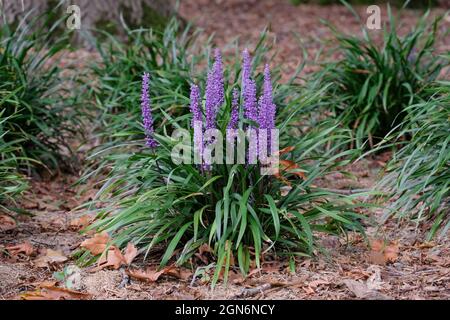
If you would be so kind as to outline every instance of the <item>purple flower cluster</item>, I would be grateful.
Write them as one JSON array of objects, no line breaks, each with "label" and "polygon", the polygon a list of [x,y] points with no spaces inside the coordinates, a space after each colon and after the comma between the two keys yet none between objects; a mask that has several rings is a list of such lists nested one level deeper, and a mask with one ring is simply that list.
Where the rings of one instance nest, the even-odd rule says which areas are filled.
[{"label": "purple flower cluster", "polygon": [[[242,78],[242,96],[244,115],[246,119],[250,120],[251,124],[247,125],[247,131],[252,141],[249,146],[248,163],[256,163],[258,158],[258,132],[262,129],[269,130],[266,135],[270,138],[270,130],[275,128],[275,124],[276,106],[273,102],[273,97],[271,79],[269,66],[265,64],[262,93],[258,102],[257,97],[257,87],[255,82],[251,77],[251,59],[248,50],[244,50],[243,55]],[[194,142],[195,146],[200,152],[200,157],[203,157],[204,143],[203,136],[204,130],[212,129],[216,128],[216,119],[218,112],[224,101],[224,83],[222,65],[222,59],[219,50],[215,50],[215,62],[208,74],[205,95],[205,123],[203,126],[203,118],[201,106],[201,95],[198,85],[191,85],[190,105],[190,109],[193,115],[192,125],[194,128]],[[231,112],[230,119],[226,129],[237,129],[239,126],[239,91],[235,88],[232,93]],[[209,166],[202,165],[203,170],[209,170]],[[269,141],[268,147],[271,152],[271,145]]]},{"label": "purple flower cluster", "polygon": [[205,92],[206,98],[205,106],[206,110],[206,129],[211,129],[216,127],[216,119],[217,113],[220,107],[224,101],[224,84],[222,66],[222,60],[220,52],[217,48],[215,51],[215,61],[213,67],[209,73],[207,78],[206,93]]},{"label": "purple flower cluster", "polygon": [[145,72],[142,78],[142,85],[141,106],[142,116],[145,135],[146,137],[146,145],[151,148],[155,148],[159,145],[153,136],[154,131],[153,124],[153,118],[151,112],[149,93],[149,82],[150,74]]},{"label": "purple flower cluster", "polygon": [[[258,130],[263,129],[270,130],[275,128],[276,105],[273,102],[272,87],[270,74],[270,70],[268,64],[265,65],[264,74],[263,92],[259,99],[258,104],[256,101],[256,83],[251,78],[251,67],[250,56],[246,48],[243,52],[242,82],[245,116],[249,120],[258,124],[258,127],[253,134],[258,134]],[[250,144],[249,149],[249,162],[254,164],[254,160],[258,151],[259,142],[255,144]],[[250,130],[254,129],[253,125],[248,125]],[[270,132],[266,133],[270,142]],[[269,142],[269,150],[271,150],[271,146]]]}]

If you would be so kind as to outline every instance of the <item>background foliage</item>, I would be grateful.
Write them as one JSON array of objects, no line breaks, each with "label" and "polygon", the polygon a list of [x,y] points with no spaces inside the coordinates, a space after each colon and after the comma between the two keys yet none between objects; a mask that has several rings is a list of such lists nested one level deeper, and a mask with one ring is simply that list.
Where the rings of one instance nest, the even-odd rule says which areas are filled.
[{"label": "background foliage", "polygon": [[401,135],[407,134],[411,136],[411,141],[407,142],[394,156],[387,169],[387,173],[379,183],[379,189],[389,189],[389,197],[395,199],[390,207],[386,217],[395,214],[403,218],[412,218],[418,222],[431,222],[429,226],[429,239],[435,235],[437,231],[441,226],[441,235],[445,235],[450,228],[450,133],[450,82],[441,82],[439,87],[434,88],[430,94],[434,94],[428,101],[410,106],[408,112],[409,116],[405,119],[401,133],[390,139],[401,139]]},{"label": "background foliage", "polygon": [[433,91],[428,89],[433,83],[449,61],[434,53],[434,46],[441,17],[435,19],[430,25],[427,21],[430,12],[425,13],[414,28],[404,36],[399,35],[397,20],[389,9],[389,27],[385,25],[382,45],[363,27],[363,38],[343,34],[329,24],[338,41],[338,51],[341,57],[338,61],[323,64],[323,71],[319,72],[316,76],[320,78],[324,85],[330,85],[325,100],[341,124],[353,130],[357,147],[361,147],[368,138],[370,146],[374,145],[393,129],[397,127],[407,115],[410,105],[428,100]]}]

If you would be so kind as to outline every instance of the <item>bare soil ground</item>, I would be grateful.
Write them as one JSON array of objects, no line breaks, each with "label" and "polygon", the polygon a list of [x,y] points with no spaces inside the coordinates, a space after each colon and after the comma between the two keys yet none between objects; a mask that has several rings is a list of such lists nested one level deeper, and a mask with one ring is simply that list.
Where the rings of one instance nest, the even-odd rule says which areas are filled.
[{"label": "bare soil ground", "polygon": [[[76,271],[77,280],[74,288],[95,299],[311,299],[450,299],[450,241],[446,238],[427,243],[424,239],[424,231],[407,222],[398,223],[392,220],[379,229],[368,224],[367,233],[373,245],[377,246],[377,241],[385,240],[385,249],[370,248],[364,238],[357,234],[350,234],[348,241],[332,236],[321,236],[321,243],[328,252],[320,253],[317,257],[298,260],[295,274],[290,272],[287,262],[278,257],[269,257],[263,262],[262,269],[245,279],[233,272],[227,288],[221,285],[212,292],[208,283],[203,283],[200,279],[192,281],[195,269],[182,269],[183,276],[164,275],[152,284],[126,275],[125,270],[82,268]],[[77,263],[72,256],[83,240],[92,236],[79,234],[79,219],[85,212],[74,213],[70,210],[89,200],[95,194],[95,190],[89,190],[81,196],[71,184],[76,181],[76,177],[66,176],[50,181],[33,181],[31,190],[22,201],[22,207],[32,212],[32,217],[21,216],[15,229],[0,234],[0,299],[33,298],[29,295],[49,286],[64,285],[55,279],[54,272]],[[352,169],[355,179],[349,179],[337,174],[330,177],[329,185],[338,188],[365,188],[373,184],[373,179],[383,162],[377,158],[363,161]],[[139,259],[132,264],[131,269],[143,269],[151,265],[154,270],[157,260],[144,261]],[[10,245],[27,244],[33,246],[33,252],[29,254],[24,252],[16,253],[10,249]],[[371,218],[378,219],[380,214],[375,212]],[[49,255],[48,249],[54,250]]]},{"label": "bare soil ground", "polygon": [[[214,34],[214,42],[222,49],[224,45],[239,37],[242,50],[246,46],[253,49],[262,30],[267,26],[270,40],[275,38],[277,44],[275,49],[278,53],[275,62],[281,65],[286,79],[292,74],[297,66],[302,62],[303,56],[302,49],[306,50],[308,54],[308,60],[314,60],[319,53],[321,63],[328,57],[335,43],[334,38],[330,30],[321,20],[328,20],[341,31],[351,35],[361,35],[361,24],[346,7],[338,5],[329,5],[325,6],[305,4],[294,6],[287,1],[271,0],[190,0],[181,1],[179,11],[180,15],[205,31],[205,39]],[[424,12],[423,10],[404,10],[401,15],[402,24],[399,29],[401,33],[406,34]],[[444,33],[450,28],[450,16],[447,16],[440,28],[441,37],[436,45],[438,52],[446,52],[450,50],[450,37],[445,37]],[[366,6],[355,6],[355,10],[364,24],[367,19]],[[443,15],[450,7],[442,7],[431,10],[430,18],[439,15]],[[387,6],[380,3],[382,25],[388,21]],[[370,35],[377,39],[381,39],[383,35],[383,30],[369,30]],[[318,67],[310,64],[303,72],[308,73],[315,71]],[[393,13],[398,11],[393,7]],[[328,49],[322,51],[323,46]]]},{"label": "bare soil ground", "polygon": [[[372,245],[372,249],[361,235],[350,234],[348,241],[330,236],[321,236],[321,242],[328,253],[318,253],[317,257],[298,260],[295,272],[290,272],[286,261],[276,257],[267,257],[260,269],[244,280],[236,273],[232,273],[228,286],[219,285],[216,290],[211,292],[209,284],[193,278],[194,271],[187,268],[160,277],[157,281],[149,283],[127,275],[127,270],[121,268],[117,270],[105,269],[96,271],[92,268],[75,268],[76,260],[73,256],[82,241],[93,236],[80,234],[79,230],[84,224],[84,210],[73,210],[78,206],[87,202],[95,195],[96,190],[91,186],[74,187],[77,176],[62,175],[51,179],[31,182],[32,186],[20,203],[21,207],[31,212],[33,216],[20,216],[15,227],[6,231],[0,231],[0,299],[40,298],[141,299],[450,299],[450,240],[446,237],[429,242],[424,240],[424,230],[410,222],[390,220],[379,228],[374,227],[381,217],[381,210],[371,213],[372,225],[367,221],[367,233]],[[181,2],[180,14],[206,30],[207,34],[216,32],[218,43],[227,41],[239,34],[248,41],[254,40],[267,22],[271,24],[270,30],[278,39],[280,54],[278,60],[291,69],[300,62],[300,52],[290,31],[300,32],[308,49],[312,55],[319,49],[318,39],[326,39],[329,35],[327,30],[319,24],[319,18],[329,19],[350,32],[358,32],[357,23],[344,8],[336,6],[327,7],[309,6],[292,7],[283,1],[268,0],[262,1],[220,1],[190,0]],[[343,189],[371,188],[388,155],[382,155],[376,158],[366,159],[348,168],[354,175],[354,180],[338,174],[320,183],[330,188]],[[67,266],[73,271],[69,274],[73,289],[86,295],[70,292],[56,292],[47,288],[64,287],[64,282],[55,278],[54,272],[61,272]],[[132,263],[131,269],[143,269],[148,266],[154,269],[157,261],[144,261],[138,259]],[[415,11],[408,11],[405,21],[408,26],[420,14]],[[439,42],[439,50],[450,50],[450,38]],[[358,8],[364,14],[364,8]]]}]

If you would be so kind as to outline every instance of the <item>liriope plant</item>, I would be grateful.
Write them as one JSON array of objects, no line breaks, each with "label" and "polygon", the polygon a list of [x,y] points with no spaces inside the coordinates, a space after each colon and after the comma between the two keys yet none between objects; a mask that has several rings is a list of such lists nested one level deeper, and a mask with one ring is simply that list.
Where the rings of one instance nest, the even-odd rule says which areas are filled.
[{"label": "liriope plant", "polygon": [[442,17],[437,17],[432,23],[428,23],[430,12],[426,12],[406,35],[400,35],[401,25],[388,7],[388,22],[383,27],[383,37],[380,45],[373,34],[364,27],[362,29],[362,38],[357,36],[344,34],[328,23],[338,42],[337,52],[342,56],[338,61],[323,64],[323,70],[316,75],[324,85],[330,85],[323,100],[328,105],[341,125],[352,130],[354,134],[356,145],[359,148],[366,144],[372,147],[386,136],[393,128],[397,128],[404,118],[408,116],[407,112],[410,105],[425,101],[430,97],[430,91],[426,90],[433,81],[437,79],[442,69],[448,65],[448,61],[435,52],[434,47]]},{"label": "liriope plant", "polygon": [[[159,258],[161,267],[173,262],[179,265],[186,263],[202,245],[209,245],[215,258],[215,271],[212,284],[216,284],[221,274],[226,283],[230,268],[238,268],[245,276],[251,269],[260,267],[265,255],[274,254],[289,257],[294,265],[296,258],[313,254],[318,247],[315,240],[318,231],[339,234],[351,230],[362,230],[360,223],[361,216],[353,210],[360,205],[354,197],[345,196],[314,185],[319,178],[346,162],[348,154],[336,154],[336,149],[325,148],[334,141],[340,144],[347,132],[327,125],[320,125],[301,136],[292,136],[291,132],[297,125],[298,116],[314,104],[323,92],[319,91],[296,99],[289,99],[289,95],[275,103],[278,87],[273,88],[268,65],[263,73],[253,77],[251,56],[244,51],[243,67],[238,70],[239,78],[232,81],[224,74],[221,55],[218,51],[207,77],[206,85],[191,83],[189,113],[176,117],[164,112],[161,117],[154,117],[151,111],[159,108],[154,104],[164,103],[164,99],[150,99],[152,73],[144,73],[141,95],[142,124],[146,139],[124,142],[110,151],[110,171],[90,209],[98,215],[92,229],[109,232],[115,245],[122,247],[132,241],[144,255]],[[203,133],[212,128],[222,133],[226,140],[228,129],[256,130],[278,128],[281,151],[276,152],[274,143],[267,147],[280,157],[278,174],[264,176],[261,172],[262,164],[259,157],[251,158],[255,151],[250,145],[242,163],[206,163],[203,152],[210,141]],[[180,146],[180,141],[170,136],[174,129],[187,129],[200,156],[200,163],[173,161],[172,154],[174,147]],[[86,252],[80,257],[86,261],[93,258]],[[263,139],[255,148],[261,148]],[[257,101],[257,91],[261,95]],[[261,79],[260,84],[254,79]]]},{"label": "liriope plant", "polygon": [[[79,114],[76,107],[76,102],[62,85],[63,79],[60,73],[59,58],[68,45],[66,32],[55,37],[53,32],[63,20],[55,18],[54,11],[37,16],[31,11],[17,24],[8,24],[4,16],[0,16],[1,21],[0,30],[0,211],[10,211],[16,206],[14,202],[27,187],[26,174],[33,170],[39,171],[44,168],[53,169],[64,167],[63,163],[69,165],[69,156],[71,148],[66,140],[74,134]],[[39,26],[49,27],[50,32],[46,33],[40,32]]]},{"label": "liriope plant", "polygon": [[63,85],[59,60],[64,50],[68,49],[67,34],[56,37],[52,32],[44,33],[39,31],[39,25],[44,25],[52,31],[64,21],[60,19],[55,22],[51,12],[34,18],[32,10],[18,26],[12,26],[3,21],[0,28],[0,111],[3,116],[4,133],[3,138],[6,144],[16,140],[18,146],[14,152],[17,157],[20,168],[29,170],[38,166],[50,169],[59,168],[71,156],[71,148],[66,140],[74,135],[80,114],[77,107],[77,102]]},{"label": "liriope plant", "polygon": [[412,219],[419,223],[431,221],[428,236],[430,240],[441,228],[441,235],[445,235],[450,228],[450,82],[441,82],[439,86],[433,88],[433,97],[428,101],[412,105],[407,109],[408,115],[405,119],[402,127],[398,134],[394,134],[386,140],[399,140],[402,135],[409,135],[412,139],[406,143],[400,143],[401,149],[395,153],[387,168],[387,172],[377,187],[381,190],[388,191],[388,195],[393,199],[391,204],[386,212],[386,218],[394,215],[398,217]]},{"label": "liriope plant", "polygon": [[3,111],[0,111],[0,211],[9,211],[9,205],[13,203],[17,195],[21,194],[26,189],[27,185],[26,181],[23,176],[18,171],[18,160],[16,154],[20,141],[12,141],[6,142],[4,139],[7,133],[3,125],[3,124],[10,119],[3,117]]}]

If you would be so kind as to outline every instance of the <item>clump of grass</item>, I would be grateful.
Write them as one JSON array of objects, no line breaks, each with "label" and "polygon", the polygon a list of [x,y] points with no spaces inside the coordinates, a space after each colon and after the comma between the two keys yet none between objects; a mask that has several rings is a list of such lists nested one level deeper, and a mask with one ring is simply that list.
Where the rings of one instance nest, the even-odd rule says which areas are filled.
[{"label": "clump of grass", "polygon": [[3,110],[0,113],[0,209],[8,211],[6,204],[13,203],[16,196],[20,194],[26,189],[27,185],[26,181],[22,175],[17,170],[18,160],[15,154],[17,151],[18,145],[21,141],[13,141],[5,142],[4,137],[7,133],[4,129],[3,124],[9,119],[3,116]]},{"label": "clump of grass", "polygon": [[363,28],[363,38],[342,34],[329,24],[338,41],[338,50],[342,57],[339,61],[324,66],[324,70],[318,74],[324,84],[330,84],[325,100],[342,125],[353,130],[357,147],[361,147],[368,141],[370,146],[374,145],[408,116],[409,106],[426,100],[430,97],[430,93],[427,89],[436,79],[444,66],[449,64],[438,55],[434,53],[434,46],[441,17],[434,20],[431,24],[427,23],[429,12],[424,14],[413,29],[403,37],[399,35],[397,22],[388,5],[389,27],[385,24],[381,47],[367,30]]},{"label": "clump of grass", "polygon": [[[157,144],[156,149],[152,139],[152,149],[145,148],[142,139],[131,141],[122,140],[120,145],[110,146],[117,151],[109,154],[110,170],[94,203],[102,205],[90,207],[97,215],[98,221],[91,227],[99,231],[106,231],[111,234],[115,245],[122,247],[131,242],[137,245],[142,253],[161,258],[161,266],[174,262],[180,265],[192,258],[202,245],[209,245],[214,256],[216,265],[212,285],[216,284],[221,273],[226,283],[230,268],[239,269],[245,276],[250,269],[260,267],[262,258],[267,255],[274,254],[289,257],[292,266],[299,257],[313,254],[318,247],[315,241],[316,232],[340,234],[350,230],[362,230],[359,220],[363,217],[353,211],[359,205],[353,197],[343,195],[317,187],[315,181],[338,166],[346,163],[346,156],[333,149],[328,151],[326,147],[336,141],[336,148],[345,135],[345,130],[321,125],[300,137],[289,135],[296,126],[298,119],[316,103],[323,91],[304,97],[283,92],[282,86],[274,86],[274,99],[282,116],[277,121],[285,163],[293,164],[294,168],[282,170],[280,176],[265,176],[260,174],[261,164],[213,164],[209,169],[192,163],[174,163],[170,152],[180,142],[169,135],[176,128],[190,128],[192,117],[189,111],[187,96],[179,94],[185,106],[184,112],[165,113],[163,107],[172,102],[173,95],[156,96],[152,99],[153,121],[147,115],[144,122],[145,127]],[[223,134],[230,123],[233,106],[232,91],[240,87],[242,71],[238,64],[233,65],[234,73],[228,69],[225,73],[224,98],[217,115],[217,127]],[[136,119],[120,113],[120,108],[116,113],[128,127],[135,127],[142,132],[142,128]],[[136,94],[134,101],[130,101],[130,108],[139,108],[139,99]],[[93,257],[87,251],[81,258],[89,262]],[[263,78],[259,73],[255,78],[260,89]],[[251,123],[241,118],[239,127],[247,126]],[[202,110],[199,114],[209,113],[203,106],[203,98],[200,104]],[[149,71],[156,77],[161,73],[159,69]],[[173,77],[177,79],[177,74],[168,76],[167,84]],[[204,91],[204,86],[200,85],[200,91]]]},{"label": "clump of grass", "polygon": [[[52,39],[52,32],[44,33],[40,32],[36,26],[48,23],[48,15],[43,15],[23,22],[16,27],[11,27],[5,21],[0,29],[0,41],[1,45],[0,56],[0,112],[3,118],[3,141],[7,144],[15,142],[16,146],[13,152],[18,158],[18,167],[30,170],[37,167],[51,169],[59,168],[71,149],[67,142],[67,138],[74,135],[76,120],[78,116],[74,101],[61,85],[62,81],[57,57],[61,54],[63,50],[68,48],[67,37]],[[57,21],[50,29],[56,28],[61,21]]]},{"label": "clump of grass", "polygon": [[380,182],[378,187],[383,190],[387,190],[390,197],[395,199],[386,214],[386,218],[395,215],[402,218],[411,218],[419,223],[431,221],[429,228],[428,239],[432,238],[441,227],[443,236],[450,228],[450,133],[450,82],[440,82],[441,85],[429,93],[433,94],[432,98],[428,101],[412,105],[408,109],[408,114],[398,134],[394,134],[388,140],[401,139],[401,136],[410,135],[411,139],[396,153],[388,165],[386,174]]}]

